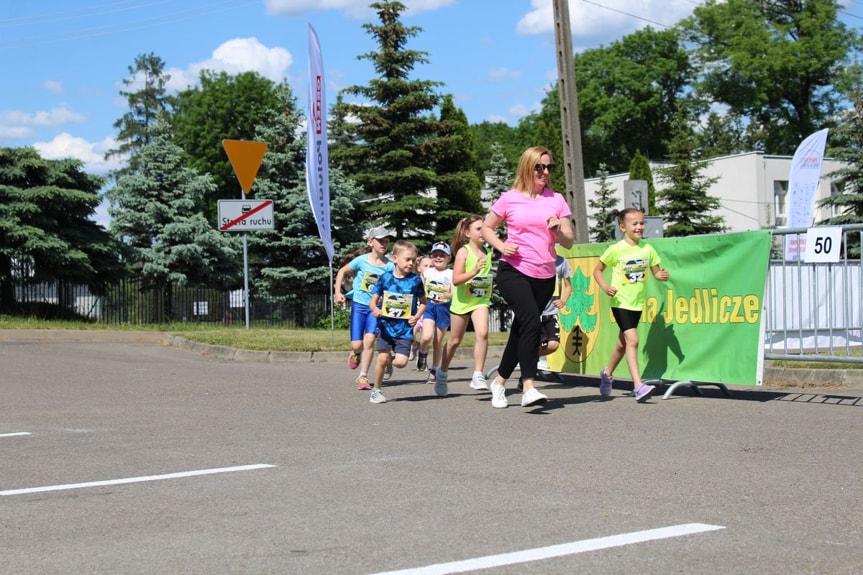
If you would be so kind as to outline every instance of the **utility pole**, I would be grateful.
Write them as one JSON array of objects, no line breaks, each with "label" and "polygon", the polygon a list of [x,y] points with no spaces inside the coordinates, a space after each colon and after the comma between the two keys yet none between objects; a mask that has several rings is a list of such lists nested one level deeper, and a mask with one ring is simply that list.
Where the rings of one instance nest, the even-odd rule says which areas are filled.
[{"label": "utility pole", "polygon": [[574,229],[575,243],[584,244],[589,242],[588,224],[585,195],[584,172],[577,93],[575,78],[568,0],[553,0],[555,39],[557,54],[558,80],[565,173],[566,179],[566,196],[571,212],[571,219]]}]

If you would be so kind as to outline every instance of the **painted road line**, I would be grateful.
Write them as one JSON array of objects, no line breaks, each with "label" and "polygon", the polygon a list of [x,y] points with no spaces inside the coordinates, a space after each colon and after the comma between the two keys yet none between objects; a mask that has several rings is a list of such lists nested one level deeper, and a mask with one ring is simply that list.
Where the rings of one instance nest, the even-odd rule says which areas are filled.
[{"label": "painted road line", "polygon": [[725,529],[721,526],[696,523],[686,524],[610,536],[520,551],[402,570],[383,572],[374,575],[444,575],[511,565],[627,545],[694,534],[704,532]]},{"label": "painted road line", "polygon": [[13,432],[11,433],[6,433],[0,434],[0,438],[8,437],[23,436],[31,435],[31,433],[29,432]]},{"label": "painted road line", "polygon": [[0,496],[6,496],[85,488],[117,485],[182,478],[233,472],[248,471],[275,467],[275,465],[263,464],[218,468],[166,474],[108,480],[71,484],[16,489],[0,491]]}]

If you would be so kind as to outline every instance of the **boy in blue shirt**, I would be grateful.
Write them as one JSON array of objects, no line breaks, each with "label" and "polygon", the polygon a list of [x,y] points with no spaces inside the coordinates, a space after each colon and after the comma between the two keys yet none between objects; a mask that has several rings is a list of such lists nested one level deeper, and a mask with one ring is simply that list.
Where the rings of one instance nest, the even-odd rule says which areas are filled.
[{"label": "boy in blue shirt", "polygon": [[393,352],[392,367],[403,368],[408,364],[413,338],[413,328],[421,319],[427,303],[424,286],[421,277],[412,271],[416,262],[417,252],[414,243],[404,240],[398,240],[394,245],[391,256],[394,269],[383,274],[375,285],[369,305],[369,309],[378,322],[378,338],[377,342],[378,358],[374,370],[374,385],[369,401],[373,403],[383,403],[387,401],[381,389],[385,371],[390,362]]}]

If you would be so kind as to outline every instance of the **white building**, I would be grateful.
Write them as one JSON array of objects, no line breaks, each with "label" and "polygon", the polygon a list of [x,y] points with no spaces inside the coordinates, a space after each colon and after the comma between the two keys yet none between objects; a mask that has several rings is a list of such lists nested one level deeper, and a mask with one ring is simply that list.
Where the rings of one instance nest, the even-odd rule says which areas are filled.
[{"label": "white building", "polygon": [[[711,159],[701,174],[708,178],[719,177],[718,181],[707,190],[707,194],[719,199],[721,207],[713,214],[723,218],[729,232],[746,231],[786,226],[788,199],[788,181],[792,157],[768,155],[758,152],[749,152]],[[815,202],[840,191],[838,185],[827,176],[841,166],[841,162],[824,158],[818,189],[815,196]],[[630,178],[628,173],[607,176],[606,181],[608,186],[615,191],[621,209],[625,207],[624,182]],[[595,198],[599,185],[599,178],[585,179],[585,200]],[[667,187],[658,177],[657,170],[665,164],[651,162],[654,184],[657,190]],[[815,224],[834,215],[830,208],[814,209]],[[596,211],[588,207],[587,211],[591,225],[595,224],[593,217]]]}]

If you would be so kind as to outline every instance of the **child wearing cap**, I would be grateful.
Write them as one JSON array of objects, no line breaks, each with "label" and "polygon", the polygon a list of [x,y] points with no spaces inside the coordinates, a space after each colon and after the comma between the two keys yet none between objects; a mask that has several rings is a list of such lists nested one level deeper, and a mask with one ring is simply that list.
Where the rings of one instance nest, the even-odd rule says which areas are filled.
[{"label": "child wearing cap", "polygon": [[366,236],[370,249],[369,253],[358,256],[340,268],[335,279],[335,305],[344,305],[346,299],[342,291],[342,284],[345,274],[355,272],[352,288],[352,301],[350,322],[351,344],[351,352],[348,359],[349,366],[352,370],[360,366],[360,372],[356,380],[358,389],[363,390],[371,389],[368,375],[375,345],[377,320],[370,311],[369,305],[375,285],[383,274],[394,269],[394,264],[386,259],[386,254],[390,241],[391,232],[382,226],[371,228]]},{"label": "child wearing cap", "polygon": [[450,246],[445,242],[441,241],[434,244],[431,249],[432,266],[423,271],[423,276],[428,304],[422,318],[422,338],[418,355],[417,370],[423,371],[426,367],[429,344],[433,346],[432,361],[429,372],[427,383],[434,384],[437,370],[441,364],[444,347],[443,341],[450,324],[450,305],[452,298],[452,279],[453,271],[448,268],[451,256]]}]

